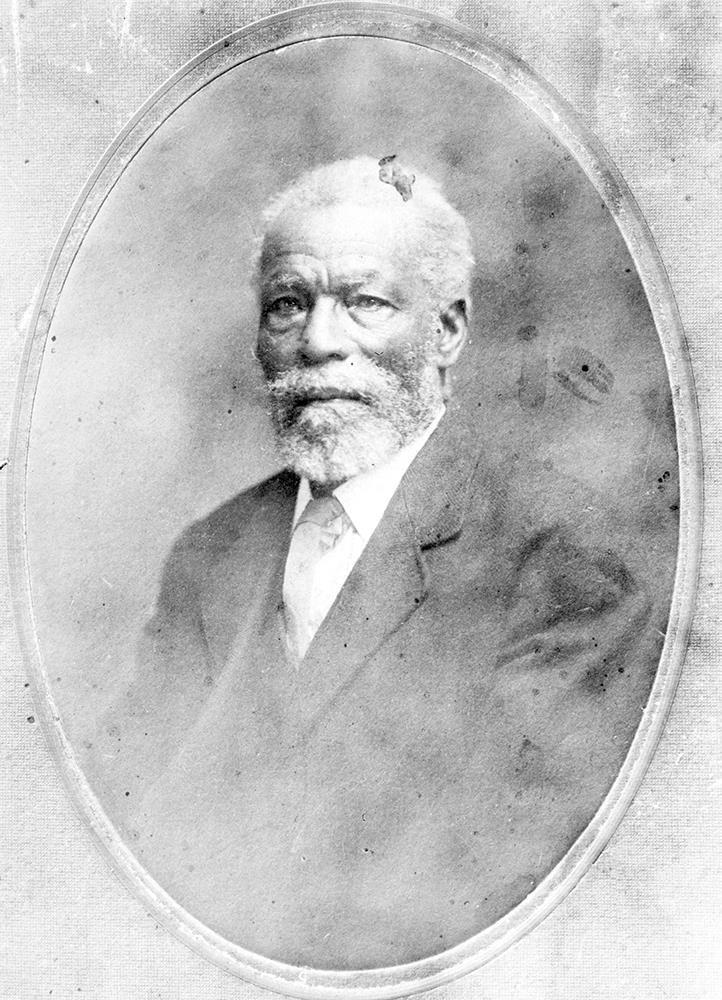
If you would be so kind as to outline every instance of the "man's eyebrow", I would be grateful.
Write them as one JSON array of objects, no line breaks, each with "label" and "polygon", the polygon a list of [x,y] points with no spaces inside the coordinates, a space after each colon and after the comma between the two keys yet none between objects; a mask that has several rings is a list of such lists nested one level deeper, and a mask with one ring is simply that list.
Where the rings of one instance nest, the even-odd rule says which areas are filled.
[{"label": "man's eyebrow", "polygon": [[[403,301],[407,298],[404,288],[394,281],[389,281],[389,276],[376,269],[338,276],[331,282],[334,293],[345,295],[352,293],[369,284],[375,285],[379,294]],[[266,275],[261,275],[261,288],[266,295],[285,290],[311,292],[316,286],[316,280],[294,272],[276,271]]]},{"label": "man's eyebrow", "polygon": [[360,274],[346,277],[339,277],[333,286],[343,294],[352,293],[365,286],[372,285],[371,290],[379,294],[400,302],[406,301],[408,297],[408,290],[384,273],[377,270],[374,270]]},{"label": "man's eyebrow", "polygon": [[346,276],[339,276],[333,283],[335,288],[344,293],[355,291],[367,285],[376,286],[377,290],[383,294],[400,296],[402,291],[397,282],[390,280],[389,276],[377,270]]},{"label": "man's eyebrow", "polygon": [[261,275],[261,283],[264,288],[272,287],[293,288],[308,288],[311,283],[305,278],[297,274],[278,272],[267,276]]}]

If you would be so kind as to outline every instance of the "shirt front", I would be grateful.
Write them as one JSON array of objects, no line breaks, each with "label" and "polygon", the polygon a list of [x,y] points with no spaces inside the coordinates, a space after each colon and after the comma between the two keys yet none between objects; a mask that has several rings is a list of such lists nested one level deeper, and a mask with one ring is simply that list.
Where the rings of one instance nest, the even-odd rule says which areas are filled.
[{"label": "shirt front", "polygon": [[[295,652],[302,658],[313,638],[333,604],[348,576],[368,543],[409,466],[437,427],[444,413],[443,408],[420,436],[402,448],[382,465],[361,473],[337,487],[332,493],[344,508],[344,528],[337,540],[322,556],[311,579],[302,582],[310,588],[309,601],[310,610],[306,621],[295,623]],[[309,481],[303,477],[299,485],[293,521],[293,529],[312,498]],[[295,582],[289,579],[289,560],[287,560],[283,591],[285,605]]]}]

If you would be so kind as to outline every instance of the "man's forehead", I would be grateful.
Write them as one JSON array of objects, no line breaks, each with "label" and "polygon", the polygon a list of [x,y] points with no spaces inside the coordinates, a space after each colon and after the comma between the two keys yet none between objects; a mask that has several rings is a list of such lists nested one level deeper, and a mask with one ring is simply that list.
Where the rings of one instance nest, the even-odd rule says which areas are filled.
[{"label": "man's forehead", "polygon": [[291,250],[277,254],[267,261],[262,268],[263,283],[277,285],[292,285],[300,283],[312,282],[325,277],[351,284],[359,284],[383,279],[388,276],[389,272],[386,262],[371,254],[341,252],[335,253],[332,247],[321,259],[313,254]]},{"label": "man's forehead", "polygon": [[391,212],[372,205],[366,206],[353,203],[340,203],[327,206],[310,207],[286,212],[276,219],[264,240],[263,255],[264,260],[284,254],[296,254],[322,258],[328,255],[340,256],[376,257],[383,259],[400,255],[407,256],[410,249],[410,215],[400,219],[397,212]]}]

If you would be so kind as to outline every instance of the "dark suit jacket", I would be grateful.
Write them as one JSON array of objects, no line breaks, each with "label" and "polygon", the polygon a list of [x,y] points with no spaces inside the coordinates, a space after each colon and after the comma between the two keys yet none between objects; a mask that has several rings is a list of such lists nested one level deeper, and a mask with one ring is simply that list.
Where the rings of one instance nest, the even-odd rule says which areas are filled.
[{"label": "dark suit jacket", "polygon": [[281,587],[298,482],[285,471],[237,496],[184,533],[167,561],[155,616],[146,630],[135,685],[110,715],[104,738],[109,764],[106,802],[141,860],[165,889],[206,924],[253,951],[289,962],[319,968],[360,968],[397,964],[442,951],[492,923],[525,897],[554,866],[590,821],[621,765],[640,718],[660,651],[667,608],[654,606],[620,522],[588,490],[545,473],[511,489],[509,469],[490,473],[478,459],[478,445],[446,418],[413,463],[297,671],[285,660],[280,612]]}]

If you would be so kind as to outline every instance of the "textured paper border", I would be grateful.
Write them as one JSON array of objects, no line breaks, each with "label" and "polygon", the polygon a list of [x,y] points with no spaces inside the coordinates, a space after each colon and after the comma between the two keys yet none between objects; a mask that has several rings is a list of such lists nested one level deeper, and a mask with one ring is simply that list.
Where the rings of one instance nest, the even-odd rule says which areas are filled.
[{"label": "textured paper border", "polygon": [[[39,712],[50,744],[75,803],[128,885],[173,933],[222,968],[262,986],[300,997],[397,997],[437,986],[488,962],[542,920],[571,889],[600,854],[638,788],[653,753],[672,701],[684,656],[695,592],[701,530],[701,463],[694,385],[679,317],[659,256],[639,211],[616,168],[570,108],[514,57],[439,19],[389,6],[348,3],[321,5],[271,17],[223,39],[195,58],[155,94],[115,141],[89,181],[59,240],[31,322],[11,448],[10,561],[15,605],[21,625],[22,641],[40,699]],[[356,35],[390,38],[426,46],[461,60],[497,81],[531,109],[576,158],[614,215],[642,279],[665,354],[675,410],[681,479],[681,522],[676,584],[665,645],[650,697],[624,766],[594,819],[561,862],[524,901],[500,921],[468,941],[431,958],[390,969],[338,972],[301,969],[255,955],[220,937],[183,910],[150,878],[115,832],[86,783],[63,732],[34,637],[31,599],[24,547],[24,483],[32,405],[45,342],[64,279],[95,214],[127,164],[169,114],[205,84],[236,64],[304,39]]]},{"label": "textured paper border", "polygon": [[[678,243],[680,230],[667,230],[662,226],[662,234],[665,245],[666,243],[668,259],[671,257],[673,267],[678,276],[682,274],[682,282],[680,289],[686,304],[687,314],[691,317],[695,341],[696,357],[702,373],[703,403],[703,410],[708,419],[708,427],[711,427],[713,436],[710,440],[714,440],[714,426],[719,427],[717,412],[709,395],[709,391],[713,374],[713,360],[708,353],[704,353],[704,327],[700,325],[704,319],[705,315],[709,315],[707,304],[703,297],[698,306],[696,302],[693,307],[688,288],[693,287],[695,281],[699,279],[700,285],[703,289],[705,281],[708,290],[712,292],[713,286],[709,279],[710,273],[710,262],[708,257],[702,248],[701,237],[699,243],[695,244],[694,237],[691,242],[692,252],[690,262],[685,267],[683,254],[690,252],[686,246],[680,250]],[[698,699],[694,704],[702,704],[699,699],[704,696],[699,693],[704,690],[709,701],[704,703],[708,714],[699,716],[699,726],[694,730],[689,731],[688,738],[685,742],[691,742],[698,753],[698,764],[702,765],[705,769],[704,773],[706,773],[710,763],[713,765],[715,759],[719,760],[719,749],[717,744],[717,757],[714,756],[715,750],[714,744],[710,746],[709,742],[710,724],[710,718],[709,713],[715,711],[716,703],[713,701],[720,689],[714,685],[714,675],[705,669],[704,665],[705,661],[699,659],[703,653],[706,657],[706,662],[711,669],[714,663],[714,651],[716,647],[711,634],[709,630],[713,613],[710,609],[710,601],[706,591],[704,591],[701,606],[701,612],[700,625],[693,635],[693,642],[690,657],[692,661],[692,670],[690,681],[692,696]],[[628,988],[625,982],[622,981],[611,966],[604,966],[605,971],[602,975],[604,981],[600,983],[597,970],[597,978],[594,984],[589,980],[590,989],[584,995],[595,996],[609,995],[622,996],[633,995],[632,993],[624,992]],[[690,9],[689,23],[690,27],[689,33],[685,36],[684,33],[679,33],[683,43],[685,37],[691,39],[704,37],[706,30],[704,24],[704,8],[695,4],[695,10]],[[667,214],[662,210],[660,216],[660,210],[655,209],[655,221],[659,222],[659,219],[667,217],[675,218],[675,211],[671,204],[671,200],[675,193],[675,189],[678,193],[681,189],[682,179],[671,182],[671,193],[669,197],[665,196],[662,200],[662,204],[668,204]],[[664,175],[660,178],[657,174],[656,187],[654,178],[640,182],[640,175],[635,173],[636,184],[636,188],[645,192],[664,190]],[[651,959],[647,970],[650,989],[647,995],[661,996],[665,994],[653,967]],[[579,982],[585,981],[583,969],[580,974],[580,964],[574,965],[574,956],[568,954],[561,957],[557,956],[561,963],[561,968],[572,969],[577,969],[574,973],[574,981]],[[111,992],[103,992],[102,995],[111,995],[126,996],[130,994],[123,992],[121,985],[119,987],[117,978],[114,978],[109,982],[102,980],[98,981],[103,984],[100,988]],[[703,854],[703,850],[700,844],[699,834],[697,839],[693,841],[692,848],[692,862],[690,866],[692,869],[692,874],[697,874],[697,870],[693,867],[695,858],[699,859]],[[712,817],[713,823],[711,829],[708,827],[707,837],[711,834],[714,840],[714,829],[719,830],[719,813],[707,814],[707,818]],[[84,975],[92,975],[93,969],[83,965],[81,953],[80,956],[78,968],[79,969],[78,976],[82,973]],[[660,12],[653,12],[658,16],[651,18],[650,32],[665,19]],[[674,775],[674,768],[670,766],[672,760],[669,755],[669,750],[663,759],[663,763],[669,771],[671,775]],[[658,841],[662,851],[668,850],[672,851],[672,857],[675,850],[679,853],[680,847],[676,844],[669,845],[669,847],[665,847],[662,841]],[[538,28],[535,36],[536,42],[533,38],[529,43],[530,47],[530,52],[533,52],[535,43],[539,52],[539,33]],[[160,969],[158,973],[160,977],[157,981],[160,984],[165,981],[165,977],[173,971],[167,966],[164,974]],[[129,982],[135,982],[133,968],[127,965],[124,970],[125,975],[131,977]],[[690,979],[684,979],[685,989],[693,990],[698,989]],[[633,828],[640,829],[639,822],[646,822],[644,816],[641,817],[637,816],[631,821],[637,825]],[[702,231],[709,231],[709,224],[705,220],[700,217],[700,227]],[[672,911],[674,907],[673,897],[670,895],[670,900],[667,904],[670,910],[669,919],[672,920]],[[537,22],[533,17],[529,17],[527,12],[528,23],[532,28],[532,33]],[[710,571],[709,568],[703,582],[705,587],[710,585]],[[680,894],[679,885],[673,885],[669,888],[671,892],[676,891],[678,899]],[[559,19],[555,22],[557,31],[564,26],[560,23],[564,18]],[[562,983],[562,989],[565,995],[567,995],[568,989],[568,984]],[[679,150],[679,144],[675,145],[674,140],[672,140],[671,145],[672,150]],[[547,982],[547,986],[539,985],[539,990],[549,990],[548,980],[544,980]],[[683,45],[680,49],[680,60],[686,54]],[[680,744],[678,735],[672,736],[676,741],[677,748],[684,744]],[[690,820],[686,829],[695,829],[690,816]],[[666,976],[665,983],[670,975],[668,966],[665,973],[659,973]],[[584,925],[588,933],[590,929],[590,925],[588,921],[584,921]],[[715,540],[713,536],[708,542],[708,545],[715,546]],[[690,154],[690,159],[694,162],[695,151],[691,149]],[[676,757],[677,765],[684,754],[684,751]],[[708,867],[708,874],[716,874],[716,870],[712,865],[711,872]],[[42,908],[42,903],[35,902],[39,913]],[[659,778],[656,778],[654,787],[660,788]],[[72,927],[68,926],[64,931],[69,934],[72,933]],[[518,983],[522,981],[524,977],[524,969],[520,974],[521,978],[517,979]],[[664,142],[663,137],[657,137],[656,140],[659,144]],[[699,154],[697,154],[698,158],[696,162],[704,165],[704,160],[699,158]],[[706,902],[705,898],[700,898],[700,906],[703,906]],[[698,990],[693,995],[691,991],[687,995],[701,996]],[[641,139],[649,141],[649,136],[645,136],[643,132]],[[616,991],[609,986],[610,983],[616,983]],[[698,187],[704,189],[704,177]],[[523,17],[525,14],[518,15],[519,5],[512,5],[516,7],[517,15]],[[559,993],[550,993],[546,992],[544,995],[562,995]],[[652,150],[655,150],[654,140],[653,136],[651,146]],[[572,986],[568,995],[575,995]],[[36,890],[35,900],[41,899]],[[507,30],[513,34],[512,27],[507,26]],[[526,974],[533,976],[533,972],[526,970]],[[510,967],[508,962],[505,967],[508,973]],[[513,13],[509,20],[509,25],[513,20]],[[541,51],[543,56],[545,51],[542,44]],[[531,981],[539,983],[542,979],[538,979]],[[607,933],[612,929],[607,924]],[[203,978],[203,983],[212,982]],[[653,48],[649,43],[646,50]],[[685,103],[680,99],[680,107]],[[190,964],[186,963],[186,968],[191,968]],[[678,990],[674,995],[682,995]],[[649,906],[645,913],[650,914]],[[492,976],[492,980],[486,979],[485,982],[494,981]],[[17,993],[9,993],[6,995],[17,995]],[[698,923],[699,930],[702,930],[702,926]],[[700,93],[700,102],[704,94]],[[198,983],[199,981],[197,977],[193,981]],[[534,996],[543,994],[534,992]],[[713,826],[716,818],[717,827]],[[716,495],[713,489],[713,500]],[[589,114],[589,109],[587,108],[585,113]],[[712,756],[708,755],[710,750],[712,751]],[[691,190],[696,194],[695,187]],[[657,228],[657,234],[659,237],[659,228]],[[574,83],[570,85],[574,90]],[[177,990],[178,986],[171,987]],[[631,162],[628,157],[627,164]],[[37,755],[32,759],[37,760]],[[685,773],[690,773],[688,768]],[[697,252],[693,252],[696,246]],[[173,982],[178,983],[177,978]],[[97,991],[95,995],[101,995]],[[579,20],[577,11],[577,22]],[[38,834],[42,837],[40,830]],[[18,939],[14,938],[11,940],[15,941]],[[706,681],[701,680],[706,677]],[[595,956],[599,952],[594,952]],[[636,4],[637,8],[641,5]],[[463,13],[464,12],[460,12],[460,17]],[[703,190],[699,193],[704,194]],[[705,739],[708,739],[705,745]],[[584,927],[579,930],[583,931]],[[468,11],[466,16],[469,16]],[[552,58],[552,65],[554,61]],[[684,233],[684,226],[682,230]],[[689,236],[689,229],[687,233]],[[699,273],[701,269],[701,276]],[[619,856],[617,860],[619,863]],[[649,818],[651,820],[651,814]]]}]

